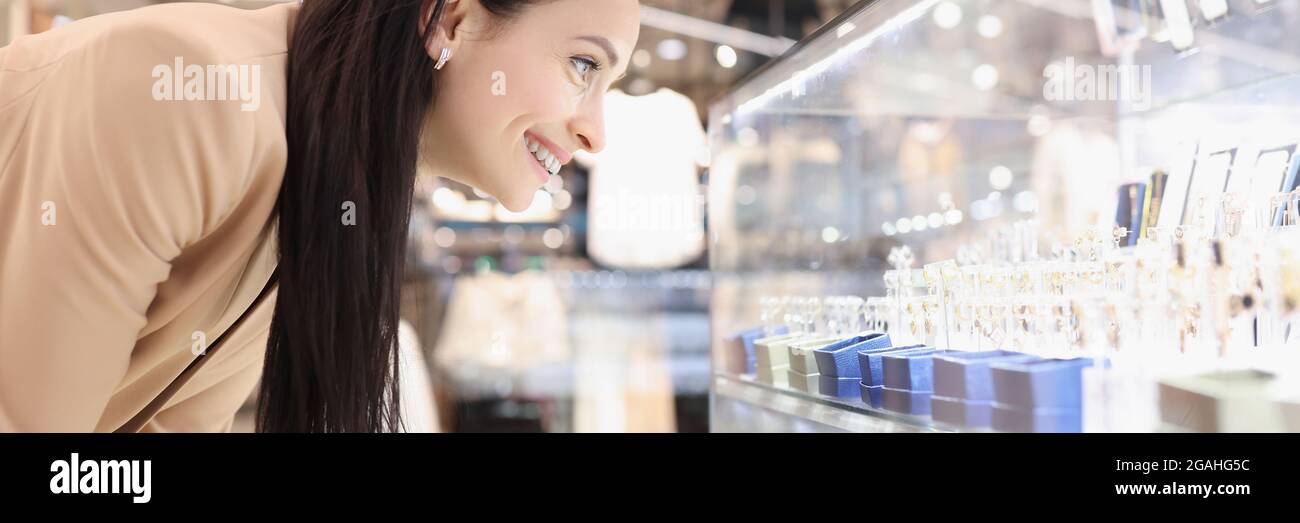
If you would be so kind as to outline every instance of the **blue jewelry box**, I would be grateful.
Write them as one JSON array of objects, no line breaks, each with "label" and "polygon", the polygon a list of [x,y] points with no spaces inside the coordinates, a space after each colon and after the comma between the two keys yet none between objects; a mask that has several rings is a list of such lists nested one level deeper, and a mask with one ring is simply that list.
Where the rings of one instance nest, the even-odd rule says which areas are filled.
[{"label": "blue jewelry box", "polygon": [[857,351],[857,356],[863,382],[869,386],[883,386],[883,368],[881,358],[887,354],[905,351],[922,350],[936,350],[926,345],[911,345],[900,347],[889,347]]},{"label": "blue jewelry box", "polygon": [[1008,360],[991,362],[989,366],[992,378],[995,408],[999,405],[1014,409],[1068,409],[1079,410],[1082,406],[1082,369],[1092,365],[1092,360],[1087,358],[1063,359]]},{"label": "blue jewelry box", "polygon": [[995,361],[1014,361],[1041,359],[1035,356],[1017,352],[1002,350],[990,351],[950,351],[944,354],[935,356],[933,363],[934,394],[938,396],[969,401],[988,402],[993,401],[992,375],[988,365]]},{"label": "blue jewelry box", "polygon": [[965,352],[954,351],[934,358],[934,378],[935,392],[931,399],[932,416],[936,421],[974,428],[990,427],[994,395],[990,365],[994,362],[1017,362],[1039,360],[1043,358],[1018,352],[999,350],[995,351]]},{"label": "blue jewelry box", "polygon": [[992,401],[972,401],[956,398],[940,396],[936,394],[931,396],[931,415],[934,420],[952,425],[976,428],[989,427],[991,422]]},{"label": "blue jewelry box", "polygon": [[948,352],[930,348],[893,353],[888,353],[881,356],[883,384],[886,388],[901,390],[933,392],[934,387],[933,358]]},{"label": "blue jewelry box", "polygon": [[1082,411],[1078,409],[1053,409],[1049,408],[1027,409],[1020,409],[996,403],[991,408],[991,424],[993,429],[1005,432],[1082,432]]},{"label": "blue jewelry box", "polygon": [[880,364],[880,356],[887,353],[915,350],[934,350],[925,345],[910,345],[899,347],[890,347],[858,351],[858,358],[862,379],[859,384],[859,392],[863,402],[875,408],[881,408],[883,383],[882,372]]},{"label": "blue jewelry box", "polygon": [[929,348],[882,354],[881,361],[883,376],[882,403],[886,410],[914,415],[931,415],[931,400],[935,380],[933,370],[934,358],[950,352]]},{"label": "blue jewelry box", "polygon": [[855,377],[845,377],[829,376],[822,374],[817,376],[818,380],[818,390],[820,394],[840,398],[851,398],[859,395],[859,385],[861,382],[861,378]]},{"label": "blue jewelry box", "polygon": [[882,402],[882,396],[883,386],[870,386],[863,382],[859,382],[860,396],[863,403],[875,408],[881,408]]},{"label": "blue jewelry box", "polygon": [[891,345],[890,338],[887,334],[880,332],[871,332],[842,340],[817,349],[813,351],[818,371],[821,375],[845,378],[861,378],[860,367],[857,362],[856,351],[887,347]]},{"label": "blue jewelry box", "polygon": [[881,388],[882,405],[884,409],[895,412],[913,415],[928,416],[931,412],[931,391],[916,391],[896,389],[885,386]]}]

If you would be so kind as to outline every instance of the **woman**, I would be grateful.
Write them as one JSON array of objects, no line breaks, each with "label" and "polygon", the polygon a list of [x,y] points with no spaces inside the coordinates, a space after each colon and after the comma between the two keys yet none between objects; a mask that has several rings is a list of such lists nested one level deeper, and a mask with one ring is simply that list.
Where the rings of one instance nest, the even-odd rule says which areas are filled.
[{"label": "woman", "polygon": [[[539,187],[577,150],[603,148],[602,97],[626,68],[640,29],[636,0],[309,0],[252,11],[205,4],[169,4],[86,19],[52,32],[19,39],[0,51],[0,431],[228,431],[237,408],[261,378],[257,425],[260,431],[378,431],[398,427],[397,378],[398,293],[416,163],[424,160],[438,174],[485,190],[510,210],[524,210]],[[220,338],[220,351],[206,352]]]}]

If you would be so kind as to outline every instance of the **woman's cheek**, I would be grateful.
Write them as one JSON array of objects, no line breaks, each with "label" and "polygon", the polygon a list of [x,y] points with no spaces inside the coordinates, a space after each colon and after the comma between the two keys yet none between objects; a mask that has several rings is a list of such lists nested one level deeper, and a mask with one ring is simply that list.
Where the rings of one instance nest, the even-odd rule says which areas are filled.
[{"label": "woman's cheek", "polygon": [[582,89],[564,76],[564,71],[554,65],[553,60],[542,60],[527,64],[521,64],[517,73],[507,77],[511,79],[510,92],[511,104],[522,115],[528,115],[531,124],[550,124],[563,121],[573,110],[581,96]]}]

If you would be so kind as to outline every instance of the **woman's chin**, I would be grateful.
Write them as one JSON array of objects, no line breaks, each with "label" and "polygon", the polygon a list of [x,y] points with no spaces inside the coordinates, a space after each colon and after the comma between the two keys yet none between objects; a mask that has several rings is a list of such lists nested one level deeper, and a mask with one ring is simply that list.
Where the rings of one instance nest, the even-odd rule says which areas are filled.
[{"label": "woman's chin", "polygon": [[508,211],[517,213],[525,211],[531,206],[535,196],[535,191],[511,191],[512,193],[499,195],[497,199]]}]

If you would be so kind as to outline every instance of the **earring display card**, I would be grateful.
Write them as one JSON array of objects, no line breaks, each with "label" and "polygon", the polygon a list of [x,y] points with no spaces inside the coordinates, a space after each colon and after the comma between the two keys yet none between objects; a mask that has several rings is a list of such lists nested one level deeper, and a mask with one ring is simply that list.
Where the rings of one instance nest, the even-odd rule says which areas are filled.
[{"label": "earring display card", "polygon": [[1179,155],[1179,160],[1170,171],[1161,201],[1158,223],[1159,227],[1172,227],[1181,225],[1188,198],[1193,173],[1196,167],[1196,159],[1197,147],[1195,143],[1185,144],[1186,149],[1184,154]]},{"label": "earring display card", "polygon": [[1207,21],[1214,21],[1228,14],[1228,6],[1226,0],[1199,0],[1198,3],[1203,19]]},{"label": "earring display card", "polygon": [[1142,228],[1140,236],[1144,238],[1148,236],[1148,229],[1158,225],[1157,221],[1160,215],[1164,195],[1168,182],[1169,174],[1156,169],[1150,176],[1143,208]]},{"label": "earring display card", "polygon": [[1127,235],[1120,239],[1121,246],[1135,246],[1140,235],[1143,217],[1143,205],[1146,200],[1147,185],[1143,183],[1131,183],[1122,185],[1119,191],[1115,225],[1127,229]]},{"label": "earring display card", "polygon": [[1170,42],[1177,51],[1183,51],[1191,48],[1194,43],[1194,36],[1190,14],[1185,0],[1160,0],[1159,4],[1163,13]]},{"label": "earring display card", "polygon": [[1298,175],[1298,171],[1300,171],[1300,161],[1295,161],[1294,158],[1287,171],[1281,192],[1290,192],[1300,188],[1300,175]]},{"label": "earring display card", "polygon": [[1224,193],[1233,193],[1244,197],[1249,194],[1251,185],[1256,173],[1257,162],[1251,162],[1244,154],[1239,161],[1240,165],[1234,166],[1232,170],[1235,174],[1230,177],[1224,189]]},{"label": "earring display card", "polygon": [[1292,157],[1296,146],[1294,144],[1282,148],[1263,150],[1257,158],[1256,165],[1251,178],[1250,193],[1253,199],[1265,202],[1274,195],[1283,191],[1283,186],[1292,162]]},{"label": "earring display card", "polygon": [[[1217,209],[1230,180],[1231,173],[1237,150],[1235,148],[1212,153],[1198,160],[1192,177],[1189,195],[1189,205],[1198,206],[1200,202],[1209,205],[1204,209]],[[1187,225],[1192,209],[1185,209],[1182,223]]]},{"label": "earring display card", "polygon": [[1100,47],[1106,56],[1114,56],[1120,52],[1126,41],[1147,37],[1148,29],[1144,21],[1127,21],[1123,24],[1117,23],[1116,10],[1134,13],[1142,13],[1146,11],[1145,0],[1107,0],[1092,3],[1093,15],[1096,24]]},{"label": "earring display card", "polygon": [[[1270,204],[1270,200],[1278,193],[1284,192],[1284,186],[1293,166],[1293,158],[1296,145],[1292,144],[1283,147],[1261,150],[1255,164],[1250,181],[1248,193],[1251,205],[1267,209]],[[1280,225],[1280,214],[1272,219],[1271,225]]]}]

